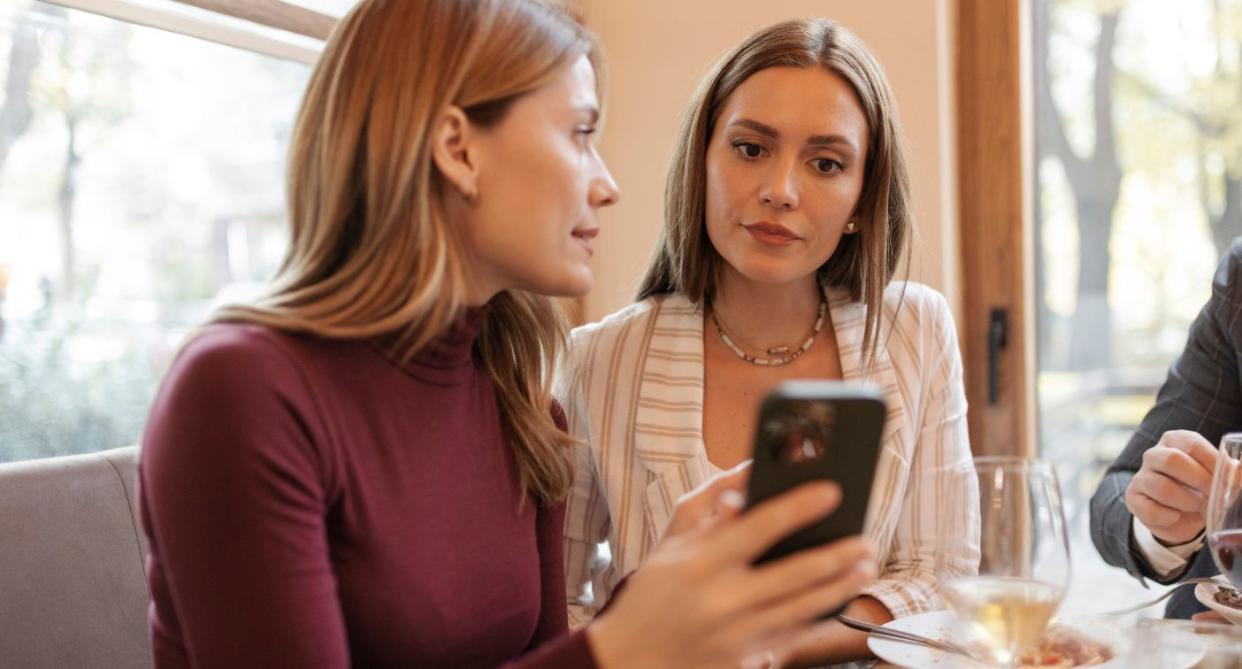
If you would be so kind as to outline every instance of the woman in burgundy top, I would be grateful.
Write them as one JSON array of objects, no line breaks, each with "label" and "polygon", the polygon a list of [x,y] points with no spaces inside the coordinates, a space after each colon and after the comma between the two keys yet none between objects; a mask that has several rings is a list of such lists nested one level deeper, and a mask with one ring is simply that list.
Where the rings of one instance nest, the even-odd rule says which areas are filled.
[{"label": "woman in burgundy top", "polygon": [[294,133],[289,168],[291,248],[270,295],[252,306],[225,309],[187,343],[166,378],[148,423],[141,463],[141,510],[150,545],[151,626],[157,667],[187,666],[620,667],[726,666],[805,627],[818,613],[850,598],[870,576],[867,545],[845,541],[757,569],[750,562],[781,536],[831,511],[838,493],[829,485],[804,487],[740,517],[737,513],[741,473],[724,478],[683,502],[657,550],[589,629],[569,636],[563,602],[563,501],[571,484],[570,439],[549,398],[548,374],[566,332],[548,295],[581,295],[591,287],[589,260],[597,209],[616,201],[617,189],[589,139],[598,119],[596,48],[590,34],[554,6],[531,0],[363,0],[334,32],[312,77]]}]

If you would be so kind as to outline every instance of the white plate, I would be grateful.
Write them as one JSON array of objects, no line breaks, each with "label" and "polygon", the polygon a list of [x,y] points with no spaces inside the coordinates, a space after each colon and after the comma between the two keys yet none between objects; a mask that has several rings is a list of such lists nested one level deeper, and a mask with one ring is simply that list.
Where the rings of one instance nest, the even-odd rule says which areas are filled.
[{"label": "white plate", "polygon": [[[973,669],[984,665],[932,648],[870,636],[868,640],[868,648],[879,658],[893,664],[914,669],[945,667],[969,667]],[[888,623],[884,627],[913,633],[939,640],[950,639],[955,622],[952,613],[948,611],[935,611],[896,619]]]},{"label": "white plate", "polygon": [[[986,669],[986,665],[945,652],[927,647],[879,638],[872,635],[868,640],[868,647],[879,658],[893,664],[912,669]],[[941,640],[949,639],[956,623],[950,611],[936,611],[897,619],[884,626]],[[1057,624],[1069,626],[1112,645],[1116,638],[1102,624],[1073,620],[1056,620]],[[1128,664],[1125,660],[1124,649],[1114,648],[1114,659],[1104,664],[1096,665],[1091,669],[1124,669]],[[1177,663],[1179,667],[1191,667],[1202,658],[1204,652],[1200,648],[1193,656]]]},{"label": "white plate", "polygon": [[[1242,611],[1215,601],[1214,596],[1218,589],[1215,585],[1205,583],[1201,583],[1196,586],[1194,593],[1196,598],[1211,610],[1217,612],[1233,623],[1238,625],[1242,625]],[[1217,576],[1216,579],[1227,584],[1224,576]]]}]

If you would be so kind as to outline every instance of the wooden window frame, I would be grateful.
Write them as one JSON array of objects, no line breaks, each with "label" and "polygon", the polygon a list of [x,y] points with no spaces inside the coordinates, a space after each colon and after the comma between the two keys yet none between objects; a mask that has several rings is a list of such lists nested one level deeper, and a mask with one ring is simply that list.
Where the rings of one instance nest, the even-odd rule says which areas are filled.
[{"label": "wooden window frame", "polygon": [[[88,12],[130,23],[168,31],[269,56],[311,65],[317,61],[323,42],[337,22],[336,18],[279,0],[176,0],[166,6],[123,0],[44,0],[52,4]],[[181,8],[178,4],[206,11]]]},{"label": "wooden window frame", "polygon": [[[961,329],[972,448],[977,455],[1036,455],[1036,438],[1033,238],[1031,157],[1032,143],[1030,46],[1031,0],[957,0],[956,80],[960,265],[962,294]],[[989,361],[996,334],[1003,334],[1004,345],[995,352],[995,373]],[[1008,315],[1003,333],[993,321],[999,309]]]}]

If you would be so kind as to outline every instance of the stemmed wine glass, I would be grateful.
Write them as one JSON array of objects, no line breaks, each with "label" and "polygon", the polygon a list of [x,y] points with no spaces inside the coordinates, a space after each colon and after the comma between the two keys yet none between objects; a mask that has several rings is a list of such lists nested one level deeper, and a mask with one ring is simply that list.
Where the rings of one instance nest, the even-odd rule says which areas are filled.
[{"label": "stemmed wine glass", "polygon": [[978,549],[978,563],[968,564],[959,559],[937,561],[940,593],[962,627],[987,649],[991,660],[1000,666],[1015,666],[1022,651],[1038,642],[1065,595],[1070,577],[1070,559],[1066,526],[1058,482],[1054,470],[1046,463],[1020,457],[982,457],[949,469],[950,484],[944,512],[962,532],[962,541],[974,542]]},{"label": "stemmed wine glass", "polygon": [[1205,520],[1205,532],[1213,559],[1223,575],[1236,587],[1242,587],[1242,505],[1240,501],[1242,490],[1242,467],[1238,466],[1242,454],[1242,433],[1229,433],[1222,438],[1212,479]]}]

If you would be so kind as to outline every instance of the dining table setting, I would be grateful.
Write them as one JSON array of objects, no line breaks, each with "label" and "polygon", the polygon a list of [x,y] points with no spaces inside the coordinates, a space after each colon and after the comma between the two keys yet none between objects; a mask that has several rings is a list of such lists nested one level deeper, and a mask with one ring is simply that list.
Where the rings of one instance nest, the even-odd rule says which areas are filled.
[{"label": "dining table setting", "polygon": [[[1217,577],[1188,579],[1155,592],[1148,601],[1109,610],[1107,600],[1091,614],[1060,611],[1070,586],[1071,554],[1058,479],[1053,466],[1035,459],[1003,456],[979,457],[949,472],[954,479],[940,512],[954,515],[970,535],[979,537],[977,570],[944,560],[937,564],[937,591],[946,608],[899,618],[881,626],[838,615],[843,625],[869,633],[868,646],[877,658],[874,668],[1028,669],[1038,667],[1098,667],[1102,669],[1242,669],[1242,464],[1242,432],[1223,437],[1205,513],[1204,541],[1221,573]],[[1182,588],[1194,588],[1194,597],[1216,615],[1205,621],[1138,617]]]}]

